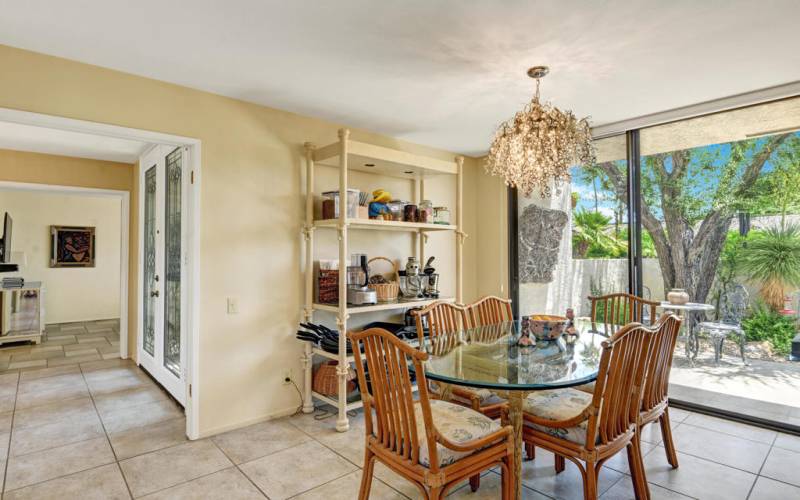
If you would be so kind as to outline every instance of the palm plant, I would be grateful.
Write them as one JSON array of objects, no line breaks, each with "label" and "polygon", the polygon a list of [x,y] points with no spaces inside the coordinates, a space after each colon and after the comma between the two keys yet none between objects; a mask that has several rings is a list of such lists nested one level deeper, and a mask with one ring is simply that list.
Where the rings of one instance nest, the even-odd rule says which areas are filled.
[{"label": "palm plant", "polygon": [[599,212],[580,210],[574,213],[573,218],[573,253],[575,258],[585,258],[589,251],[591,249],[598,253],[605,255],[613,256],[624,250],[624,246],[618,238],[608,231],[608,227],[611,219]]},{"label": "palm plant", "polygon": [[800,227],[792,225],[781,228],[770,228],[748,242],[741,255],[741,271],[751,282],[757,282],[761,284],[760,293],[765,302],[774,310],[782,309],[787,288],[800,286]]}]

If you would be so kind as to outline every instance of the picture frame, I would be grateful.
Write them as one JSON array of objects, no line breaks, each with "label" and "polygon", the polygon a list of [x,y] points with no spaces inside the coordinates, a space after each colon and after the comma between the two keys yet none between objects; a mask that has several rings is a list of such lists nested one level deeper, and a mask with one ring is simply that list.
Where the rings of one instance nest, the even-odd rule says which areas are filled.
[{"label": "picture frame", "polygon": [[54,226],[50,226],[51,234],[50,268],[78,267],[95,267],[95,227],[83,226]]}]

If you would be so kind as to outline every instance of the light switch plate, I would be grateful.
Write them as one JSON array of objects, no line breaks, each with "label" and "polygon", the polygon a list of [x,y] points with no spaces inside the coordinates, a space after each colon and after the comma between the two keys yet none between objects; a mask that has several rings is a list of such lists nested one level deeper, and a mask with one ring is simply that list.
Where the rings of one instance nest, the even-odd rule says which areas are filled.
[{"label": "light switch plate", "polygon": [[230,314],[238,314],[239,312],[238,299],[234,297],[228,297],[227,300],[227,313]]}]

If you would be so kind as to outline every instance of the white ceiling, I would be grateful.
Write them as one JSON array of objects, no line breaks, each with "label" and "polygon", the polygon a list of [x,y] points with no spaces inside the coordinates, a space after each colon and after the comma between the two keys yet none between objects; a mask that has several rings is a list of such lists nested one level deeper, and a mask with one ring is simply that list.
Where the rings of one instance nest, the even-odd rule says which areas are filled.
[{"label": "white ceiling", "polygon": [[148,143],[97,135],[60,130],[50,128],[5,122],[0,122],[0,149],[7,149],[92,159],[130,163],[136,162],[141,153],[146,149]]},{"label": "white ceiling", "polygon": [[308,0],[139,0],[135,2],[30,0],[4,3],[0,20],[0,43],[100,65],[392,135],[407,140],[469,154],[484,152],[498,123],[509,117],[530,98],[532,85],[523,72],[532,64],[548,64],[552,73],[543,82],[543,96],[581,116],[591,115],[595,126],[770,86],[800,80],[800,32],[797,28],[800,6],[798,0],[634,0],[538,0],[465,2],[461,0],[339,0],[335,2]]}]

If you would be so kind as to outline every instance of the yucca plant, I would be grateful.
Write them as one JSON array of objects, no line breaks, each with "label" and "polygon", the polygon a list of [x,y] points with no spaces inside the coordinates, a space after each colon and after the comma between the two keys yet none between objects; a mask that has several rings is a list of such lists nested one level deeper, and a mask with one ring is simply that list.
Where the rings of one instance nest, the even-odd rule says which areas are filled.
[{"label": "yucca plant", "polygon": [[768,229],[751,240],[743,250],[741,260],[741,271],[750,281],[759,283],[761,287],[760,293],[764,301],[774,310],[782,309],[787,288],[792,287],[800,287],[800,227],[792,224],[783,228],[772,228]]}]

